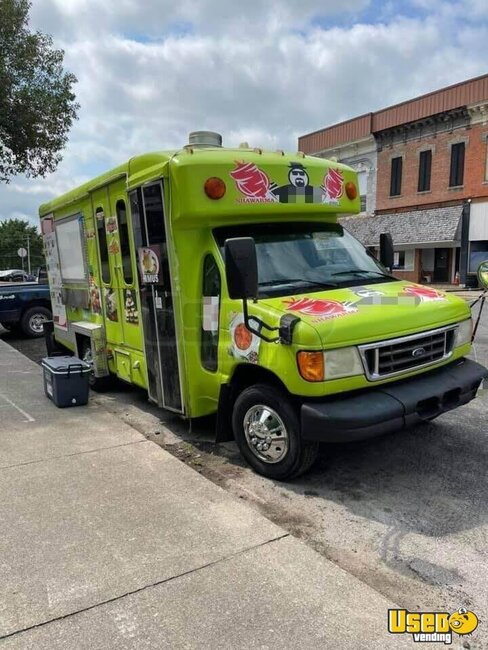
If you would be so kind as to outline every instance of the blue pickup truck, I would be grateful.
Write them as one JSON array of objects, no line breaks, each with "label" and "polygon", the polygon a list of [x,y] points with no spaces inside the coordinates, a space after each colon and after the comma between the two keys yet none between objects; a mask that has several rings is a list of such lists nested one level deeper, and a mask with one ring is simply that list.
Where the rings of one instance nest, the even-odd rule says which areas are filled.
[{"label": "blue pickup truck", "polygon": [[43,325],[45,321],[52,319],[50,292],[47,282],[40,273],[38,282],[22,282],[14,283],[10,282],[0,283],[0,323],[5,329],[10,330],[19,329],[26,337],[41,337],[43,333]]}]

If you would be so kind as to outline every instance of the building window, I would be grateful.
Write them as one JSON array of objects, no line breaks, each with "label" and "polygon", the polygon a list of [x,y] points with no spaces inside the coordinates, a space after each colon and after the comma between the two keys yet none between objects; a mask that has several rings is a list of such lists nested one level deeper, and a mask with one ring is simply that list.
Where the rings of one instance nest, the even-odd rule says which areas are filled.
[{"label": "building window", "polygon": [[396,157],[391,160],[391,168],[390,191],[390,196],[399,196],[401,193],[402,171],[402,157]]},{"label": "building window", "polygon": [[360,211],[362,212],[366,211],[366,207],[367,201],[366,203],[367,187],[367,171],[362,171],[357,174],[358,183],[360,198]]},{"label": "building window", "polygon": [[465,144],[464,142],[463,142],[452,144],[451,151],[450,177],[449,184],[450,187],[461,186],[463,185],[464,175]]},{"label": "building window", "polygon": [[476,273],[480,264],[488,259],[488,241],[471,241],[469,248],[469,266],[468,273]]},{"label": "building window", "polygon": [[221,287],[221,282],[220,273],[214,258],[212,255],[207,255],[204,260],[203,275],[203,306],[201,340],[201,357],[202,365],[205,369],[216,372],[218,365],[219,320],[219,314]]},{"label": "building window", "polygon": [[486,144],[485,163],[485,181],[488,181],[488,135],[485,140]]},{"label": "building window", "polygon": [[401,250],[394,252],[394,260],[393,269],[397,270],[408,271],[414,271],[415,257],[415,250]]},{"label": "building window", "polygon": [[431,177],[432,157],[432,150],[428,150],[420,152],[419,163],[418,191],[418,192],[422,192],[430,190]]}]

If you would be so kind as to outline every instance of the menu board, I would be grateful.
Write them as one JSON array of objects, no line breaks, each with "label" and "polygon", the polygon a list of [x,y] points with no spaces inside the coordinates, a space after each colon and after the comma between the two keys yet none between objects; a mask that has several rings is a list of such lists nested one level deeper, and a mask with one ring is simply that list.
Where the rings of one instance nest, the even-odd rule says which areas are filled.
[{"label": "menu board", "polygon": [[54,323],[62,329],[67,330],[67,319],[66,310],[61,297],[62,281],[60,263],[56,237],[56,233],[54,229],[54,222],[52,217],[48,217],[43,220],[42,228],[45,257],[49,284],[53,318]]}]

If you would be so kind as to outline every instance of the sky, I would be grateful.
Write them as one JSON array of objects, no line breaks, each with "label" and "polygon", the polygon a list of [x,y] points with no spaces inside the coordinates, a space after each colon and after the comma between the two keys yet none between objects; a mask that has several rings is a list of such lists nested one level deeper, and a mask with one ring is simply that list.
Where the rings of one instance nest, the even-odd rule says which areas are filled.
[{"label": "sky", "polygon": [[213,130],[223,134],[224,146],[236,146],[246,140],[251,146],[296,151],[298,136],[341,121],[488,72],[486,46],[488,39],[488,0],[260,0],[143,0],[32,0],[30,28],[52,34],[55,46],[65,51],[65,67],[77,76],[75,91],[81,107],[57,171],[45,178],[29,179],[14,177],[9,184],[0,184],[0,218],[24,217],[37,224],[38,205],[143,152],[178,148],[187,143],[190,130]]}]

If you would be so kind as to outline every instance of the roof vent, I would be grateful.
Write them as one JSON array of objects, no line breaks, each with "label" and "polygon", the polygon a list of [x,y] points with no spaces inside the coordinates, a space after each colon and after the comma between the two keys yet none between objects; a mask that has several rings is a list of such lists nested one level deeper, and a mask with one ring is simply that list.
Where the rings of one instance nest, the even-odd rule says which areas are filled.
[{"label": "roof vent", "polygon": [[194,147],[222,147],[222,136],[218,133],[210,131],[194,131],[189,134],[189,146]]}]

